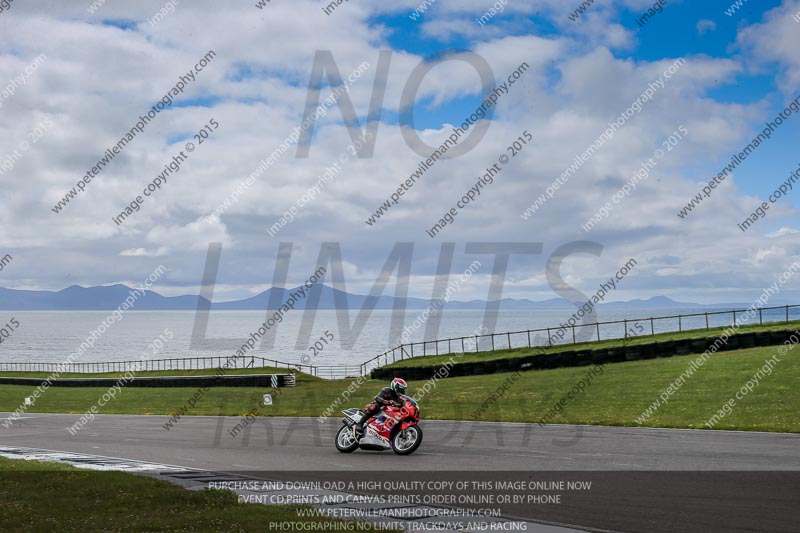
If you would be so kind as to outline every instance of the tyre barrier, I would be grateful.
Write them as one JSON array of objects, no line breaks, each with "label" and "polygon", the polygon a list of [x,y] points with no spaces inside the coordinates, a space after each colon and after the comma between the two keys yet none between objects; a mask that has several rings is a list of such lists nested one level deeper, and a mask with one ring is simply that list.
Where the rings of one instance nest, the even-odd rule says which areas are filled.
[{"label": "tyre barrier", "polygon": [[[131,380],[126,382],[125,387],[143,387],[156,388],[179,387],[257,387],[261,388],[294,387],[296,383],[294,374],[253,374],[252,375],[192,376],[135,377]],[[50,381],[49,387],[112,387],[124,379],[124,376],[105,378],[63,378]],[[0,377],[0,385],[18,385],[39,386],[46,378]]]},{"label": "tyre barrier", "polygon": [[[573,350],[477,362],[456,363],[450,367],[446,377],[454,377],[531,370],[538,370],[622,362],[703,353],[718,341],[718,337],[655,342],[647,344],[590,350]],[[741,333],[729,336],[727,344],[718,347],[717,351],[722,352],[748,348],[781,345],[798,331],[793,330]],[[440,370],[442,366],[418,366],[420,367],[378,368],[371,371],[371,378],[381,380],[396,377],[418,381],[432,379]]]}]

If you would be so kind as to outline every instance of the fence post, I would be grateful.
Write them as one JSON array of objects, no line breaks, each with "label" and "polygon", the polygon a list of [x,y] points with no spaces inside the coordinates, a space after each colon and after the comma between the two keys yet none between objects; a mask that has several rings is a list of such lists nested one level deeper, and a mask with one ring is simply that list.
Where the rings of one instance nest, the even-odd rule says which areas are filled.
[{"label": "fence post", "polygon": [[627,339],[628,328],[627,327],[627,319],[624,319],[624,339]]},{"label": "fence post", "polygon": [[733,325],[735,328],[736,324],[736,310],[732,311],[733,317]]},{"label": "fence post", "polygon": [[572,328],[573,338],[573,344],[576,344],[576,338],[575,327],[573,324]]},{"label": "fence post", "polygon": [[462,350],[461,354],[465,353],[464,337],[461,338]]},{"label": "fence post", "polygon": [[601,339],[600,338],[600,333],[599,322],[595,322],[597,334],[598,343]]},{"label": "fence post", "polygon": [[552,341],[552,337],[550,331],[551,331],[550,328],[547,328],[548,342],[548,347],[552,347],[553,346]]},{"label": "fence post", "polygon": [[529,349],[531,347],[530,330],[527,330],[527,335],[528,345]]},{"label": "fence post", "polygon": [[479,342],[478,339],[478,335],[475,336],[476,342],[475,341],[476,350],[476,354],[479,350],[478,345]]},{"label": "fence post", "polygon": [[496,350],[495,349],[494,338],[495,334],[493,332],[491,335],[491,339],[492,351]]},{"label": "fence post", "polygon": [[708,316],[708,312],[705,312],[705,320],[706,330],[710,329],[709,328]]},{"label": "fence post", "polygon": [[511,345],[510,332],[507,332],[507,336],[508,342],[509,350],[511,349]]},{"label": "fence post", "polygon": [[651,329],[651,335],[654,335],[654,320],[652,316],[650,317]]},{"label": "fence post", "polygon": [[678,315],[679,321],[679,332],[683,331],[682,330],[682,315]]},{"label": "fence post", "polygon": [[759,308],[759,315],[760,325],[763,325],[763,321],[762,310],[763,309]]},{"label": "fence post", "polygon": [[790,322],[789,321],[789,306],[787,303],[786,308],[786,323]]}]

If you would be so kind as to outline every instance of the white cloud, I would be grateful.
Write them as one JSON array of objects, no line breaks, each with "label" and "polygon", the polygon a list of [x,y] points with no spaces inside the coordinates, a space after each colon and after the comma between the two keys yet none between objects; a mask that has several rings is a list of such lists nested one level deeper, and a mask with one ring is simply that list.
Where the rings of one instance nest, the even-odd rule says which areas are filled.
[{"label": "white cloud", "polygon": [[778,63],[781,69],[780,84],[787,95],[797,95],[797,86],[800,86],[800,57],[797,53],[800,43],[800,25],[791,16],[800,11],[800,0],[785,0],[782,5],[768,12],[764,17],[763,22],[743,28],[739,35],[738,44],[753,55],[753,62],[763,69],[770,69],[773,63]]},{"label": "white cloud", "polygon": [[157,257],[166,255],[169,250],[165,247],[161,247],[155,250],[150,250],[143,248],[134,248],[122,251],[118,255],[125,257]]},{"label": "white cloud", "polygon": [[717,27],[716,23],[712,20],[707,19],[703,19],[698,22],[696,26],[699,35],[703,35],[709,32],[715,31]]},{"label": "white cloud", "polygon": [[[263,230],[292,205],[351,142],[337,106],[318,123],[309,158],[298,160],[292,147],[214,225],[204,220],[302,120],[314,51],[331,49],[343,76],[368,60],[371,70],[351,88],[350,96],[363,126],[370,101],[380,50],[391,49],[389,31],[373,21],[367,4],[352,2],[325,17],[316,1],[276,2],[261,12],[248,3],[232,7],[209,1],[184,3],[154,29],[140,23],[164,5],[159,1],[104,6],[98,16],[52,1],[44,18],[40,8],[22,2],[0,20],[0,83],[15,76],[34,57],[44,51],[49,60],[24,88],[4,105],[0,155],[10,152],[46,112],[58,123],[3,179],[4,194],[0,210],[0,237],[3,247],[18,248],[26,258],[5,271],[11,284],[57,288],[73,282],[96,284],[137,278],[160,262],[170,267],[170,282],[177,287],[195,287],[201,277],[208,242],[224,242],[219,295],[239,297],[270,281],[279,240],[296,242],[290,272],[301,280],[314,266],[322,241],[342,241],[349,290],[367,292],[395,242],[415,241],[413,295],[426,296],[438,258],[439,244],[424,233],[526,129],[535,138],[442,234],[442,240],[457,242],[458,261],[464,260],[464,241],[538,241],[545,243],[542,256],[511,259],[507,296],[524,297],[548,292],[542,273],[546,257],[561,243],[589,238],[605,244],[602,257],[572,257],[565,265],[565,278],[586,288],[616,271],[622,258],[641,258],[642,266],[625,284],[631,295],[646,297],[664,292],[690,299],[756,287],[800,253],[792,232],[779,230],[766,247],[757,228],[742,236],[735,225],[751,212],[752,200],[739,192],[734,177],[685,221],[675,215],[707,178],[695,165],[728,155],[763,114],[763,102],[744,105],[713,100],[708,93],[734,81],[750,62],[782,61],[785,88],[800,79],[795,25],[778,11],[740,34],[743,58],[692,57],[643,110],[615,135],[530,222],[520,221],[519,214],[675,59],[635,62],[619,51],[635,47],[635,38],[617,23],[620,2],[598,7],[577,24],[566,19],[570,7],[557,0],[533,3],[510,0],[506,13],[482,29],[468,22],[486,10],[486,1],[440,2],[424,19],[424,34],[442,39],[465,38],[501,79],[524,60],[532,67],[501,101],[485,139],[465,157],[440,162],[372,229],[363,222],[417,167],[421,157],[408,148],[394,120],[407,78],[423,57],[407,51],[394,50],[374,158],[348,161],[342,174],[274,240]],[[175,80],[211,48],[218,56],[174,107],[164,112],[59,215],[49,209]],[[579,227],[682,124],[691,137],[661,162],[651,177],[589,237]],[[473,96],[480,85],[474,68],[452,60],[433,69],[421,85],[418,97],[442,104]],[[221,125],[168,183],[118,228],[112,221],[211,117]],[[543,17],[562,30],[561,36],[520,35],[511,17]],[[429,145],[438,145],[463,118],[461,110],[419,133]],[[462,298],[485,298],[489,279],[477,276]],[[418,0],[377,7],[382,12],[411,12]],[[140,25],[124,31],[97,21],[108,19],[139,21]],[[677,263],[645,262],[669,254]],[[645,2],[623,3],[639,10]]]}]

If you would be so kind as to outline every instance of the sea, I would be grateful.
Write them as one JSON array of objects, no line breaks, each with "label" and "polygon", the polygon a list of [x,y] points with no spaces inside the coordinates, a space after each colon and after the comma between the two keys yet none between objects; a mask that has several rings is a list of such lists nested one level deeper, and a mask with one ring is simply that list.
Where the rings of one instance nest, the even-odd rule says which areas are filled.
[{"label": "sea", "polygon": [[[88,350],[84,350],[77,362],[100,362],[199,357],[229,357],[259,329],[269,315],[262,311],[211,311],[204,336],[201,328],[196,340],[212,339],[213,347],[191,342],[196,320],[195,311],[140,311],[130,310],[110,324],[108,311],[0,311],[0,324],[6,324],[0,345],[0,362],[63,362],[94,331],[104,330]],[[481,337],[476,345],[467,339],[466,350],[489,350],[493,339],[496,349],[508,347],[509,336],[500,334],[510,331],[518,332],[551,327],[550,335],[558,334],[559,325],[568,321],[576,308],[543,310],[503,310],[487,316],[483,310],[444,310],[439,317],[438,331],[431,328],[436,318],[423,319],[419,310],[407,310],[401,321],[396,315],[394,334],[392,328],[393,310],[375,310],[359,322],[358,311],[338,312],[334,310],[316,310],[313,322],[300,311],[287,314],[281,322],[270,328],[265,345],[259,339],[248,354],[293,364],[309,364],[317,366],[356,366],[398,345],[398,334],[405,328],[407,342],[474,336],[481,333],[499,333],[492,339],[488,335]],[[575,340],[596,340],[599,331],[601,339],[623,337],[627,328],[628,336],[705,327],[706,319],[702,313],[728,310],[727,314],[709,315],[708,322],[710,327],[730,325],[734,321],[730,309],[688,308],[684,309],[622,308],[600,308],[596,316],[600,326],[576,327]],[[447,352],[445,343],[414,346],[415,355]],[[785,320],[785,309],[763,312],[763,321]],[[527,346],[528,333],[510,335],[511,347]],[[547,334],[543,331],[530,334],[533,345],[547,343]],[[567,328],[555,342],[566,343],[573,341],[572,328]],[[701,313],[698,317],[656,319],[651,322],[649,318]],[[451,351],[461,351],[460,339],[450,342]],[[790,310],[790,319],[800,319],[800,308]],[[20,325],[9,332],[12,317]],[[111,325],[100,328],[104,321]]]}]

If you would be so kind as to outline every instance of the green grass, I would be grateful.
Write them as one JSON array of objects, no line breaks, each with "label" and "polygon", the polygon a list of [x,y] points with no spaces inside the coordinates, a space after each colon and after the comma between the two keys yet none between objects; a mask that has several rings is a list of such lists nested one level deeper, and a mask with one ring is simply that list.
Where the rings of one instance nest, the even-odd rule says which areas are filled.
[{"label": "green grass", "polygon": [[[613,339],[555,346],[551,348],[541,347],[505,349],[491,351],[469,352],[462,354],[452,354],[417,356],[388,364],[382,368],[402,368],[435,366],[439,367],[455,356],[457,363],[466,362],[477,362],[533,355],[541,353],[558,353],[568,351],[597,349],[644,345],[659,342],[683,340],[696,340],[719,337],[727,328],[717,328],[662,333],[651,335],[642,335],[626,339]],[[787,322],[742,326],[737,330],[741,333],[792,330],[800,328],[800,321]],[[498,338],[503,339],[503,335],[499,333]]]},{"label": "green grass", "polygon": [[[637,426],[636,419],[698,356],[690,355],[608,364],[601,375],[594,377],[589,387],[566,404],[563,411],[553,418],[546,418],[549,411],[592,367],[581,367],[522,372],[519,379],[504,396],[476,419],[485,421],[540,422]],[[708,360],[644,425],[655,427],[699,428],[733,396],[779,348],[775,346],[719,353]],[[791,432],[800,432],[800,386],[800,349],[786,355],[759,387],[745,397],[715,428]],[[350,384],[349,380],[325,381],[319,380],[273,392],[274,406],[259,407],[262,395],[270,389],[240,388],[212,388],[191,414],[237,416],[253,412],[273,416],[320,416]],[[478,376],[449,378],[438,381],[435,389],[420,401],[423,419],[469,419],[491,391],[495,390],[509,378],[509,373]],[[183,405],[196,389],[184,388],[145,389],[128,388],[100,412],[166,415]],[[107,390],[102,388],[50,388],[29,412],[83,413]],[[13,411],[34,388],[18,386],[0,386],[0,411]],[[340,407],[362,407],[385,385],[385,381],[368,381]],[[426,383],[411,381],[409,390],[412,394]]]},{"label": "green grass", "polygon": [[[623,426],[638,426],[636,419],[698,356],[690,355],[660,359],[636,361],[606,365],[602,374],[594,377],[586,391],[569,400],[560,414],[546,420],[550,423],[560,423]],[[777,353],[778,347],[767,347],[728,352],[711,357],[644,425],[649,427],[704,428],[704,423],[748,381],[769,357]],[[787,354],[758,388],[739,401],[731,414],[725,416],[715,429],[800,432],[800,390],[796,385],[800,379],[800,351]],[[554,406],[593,367],[579,367],[520,373],[520,378],[502,398],[486,412],[477,417],[478,421],[535,422],[545,419]],[[504,383],[509,373],[440,380],[435,393],[435,401],[422,401],[424,417],[468,419],[488,393]]]},{"label": "green grass", "polygon": [[[165,481],[125,473],[88,471],[61,464],[0,458],[0,531],[31,531],[35,532],[68,531],[90,532],[97,531],[270,531],[269,522],[285,522],[305,524],[337,523],[334,519],[297,517],[297,510],[302,506],[272,506],[238,503],[235,493],[219,490],[190,491]],[[377,531],[368,525],[358,531]]]}]

